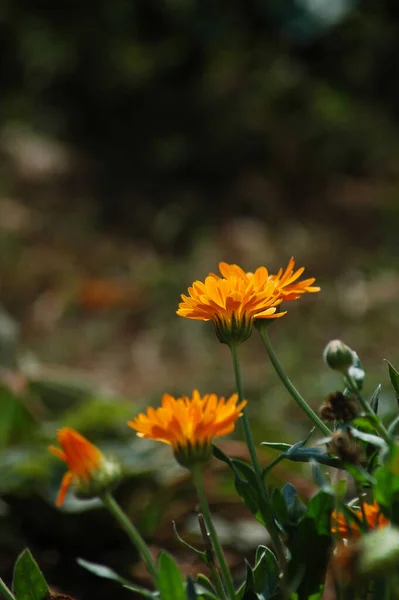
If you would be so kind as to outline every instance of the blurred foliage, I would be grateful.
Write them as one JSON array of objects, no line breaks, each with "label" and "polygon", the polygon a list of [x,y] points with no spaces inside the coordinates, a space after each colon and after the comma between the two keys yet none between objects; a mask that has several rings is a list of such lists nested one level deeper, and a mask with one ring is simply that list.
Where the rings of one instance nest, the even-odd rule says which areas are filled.
[{"label": "blurred foliage", "polygon": [[[162,246],[172,243],[180,248],[190,243],[181,231],[223,218],[224,211],[251,213],[272,219],[286,209],[322,215],[324,204],[340,193],[346,199],[345,177],[384,179],[384,183],[374,202],[392,203],[392,186],[397,180],[399,96],[395,78],[399,66],[396,48],[399,26],[399,9],[395,0],[354,2],[350,0],[312,2],[295,0],[206,1],[190,0],[98,0],[94,6],[62,1],[55,6],[49,1],[4,0],[0,12],[0,51],[5,65],[0,76],[2,125],[25,122],[35,130],[71,142],[95,161],[95,174],[104,222],[121,224],[127,215],[129,231],[150,235]],[[369,202],[369,192],[359,202]],[[265,182],[255,184],[260,175]]]},{"label": "blurred foliage", "polygon": [[[100,0],[91,4],[37,0],[4,0],[0,7],[0,49],[3,65],[0,74],[0,191],[16,200],[7,210],[19,215],[15,227],[0,214],[0,253],[1,301],[21,325],[0,311],[0,466],[1,556],[5,575],[27,539],[43,567],[63,589],[76,593],[93,588],[75,564],[76,555],[106,563],[139,580],[144,576],[127,556],[123,538],[97,510],[77,516],[57,512],[52,505],[63,469],[46,452],[59,425],[72,425],[124,460],[127,480],[119,492],[128,512],[148,537],[159,531],[155,544],[172,547],[170,521],[177,513],[188,532],[194,503],[191,489],[162,453],[131,444],[124,423],[137,408],[123,396],[148,398],[164,389],[182,391],[188,383],[225,392],[233,383],[224,350],[215,344],[211,329],[171,320],[179,294],[197,277],[216,267],[217,260],[241,257],[249,267],[266,260],[279,265],[281,256],[300,255],[321,281],[325,303],[304,304],[276,335],[286,368],[316,404],[337,384],[331,375],[320,376],[322,347],[329,338],[344,335],[372,360],[371,389],[382,379],[381,346],[392,360],[397,356],[397,229],[399,89],[395,80],[398,66],[399,5],[394,1],[306,0]],[[305,423],[288,402],[255,340],[244,351],[246,393],[253,398],[258,440],[275,440],[279,427],[286,427],[289,442]],[[80,179],[75,189],[68,178],[59,177],[55,187],[9,168],[16,139],[24,151],[30,148],[26,131],[62,141],[75,157],[73,169]],[[247,517],[232,500],[233,483],[223,472],[209,478],[215,510],[228,520]],[[68,374],[37,369],[38,357],[46,363],[70,365],[92,375],[92,382],[83,384]],[[98,236],[97,220],[134,238],[147,237],[149,245],[126,246],[121,240]],[[171,259],[153,251],[152,242],[157,250],[180,251],[193,247],[189,261]],[[98,598],[114,597],[114,587],[99,586]],[[97,388],[107,383],[118,392],[101,395]],[[310,494],[307,485],[296,475],[303,496]],[[305,221],[308,216],[323,223],[319,229]],[[70,512],[91,506],[70,502]],[[382,404],[389,405],[390,392],[383,389]],[[234,222],[237,215],[262,219]],[[275,469],[281,481],[293,474]],[[307,324],[306,336],[298,335],[302,322]],[[217,503],[229,498],[227,512]],[[35,354],[23,348],[19,333]],[[57,146],[49,146],[50,155],[56,155]],[[95,198],[93,212],[86,198]],[[34,144],[29,161],[38,154]]]}]

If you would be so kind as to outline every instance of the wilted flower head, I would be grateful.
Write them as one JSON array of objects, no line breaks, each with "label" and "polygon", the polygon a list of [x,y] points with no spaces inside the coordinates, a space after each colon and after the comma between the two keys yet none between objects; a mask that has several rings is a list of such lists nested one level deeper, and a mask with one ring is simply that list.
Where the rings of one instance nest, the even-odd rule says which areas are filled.
[{"label": "wilted flower head", "polygon": [[198,391],[194,390],[191,398],[187,397],[175,398],[167,393],[162,396],[161,406],[157,409],[149,407],[145,413],[141,413],[133,420],[128,422],[129,426],[137,431],[137,436],[163,442],[172,446],[176,459],[184,466],[190,466],[197,462],[206,462],[211,456],[211,445],[213,438],[227,435],[234,430],[235,424],[247,402],[243,401],[238,403],[238,395],[234,394],[228,399],[212,394],[200,395]]},{"label": "wilted flower head", "polygon": [[118,464],[112,460],[105,457],[99,449],[83,436],[73,429],[67,427],[60,429],[57,433],[57,439],[62,449],[52,445],[48,448],[52,453],[62,460],[67,463],[68,470],[63,477],[56,502],[57,506],[61,506],[64,502],[65,496],[71,484],[75,486],[77,495],[85,498],[95,497],[115,483],[120,474],[120,468]]},{"label": "wilted flower head", "polygon": [[326,402],[320,408],[320,415],[324,421],[331,421],[340,420],[345,422],[353,419],[358,414],[358,406],[355,400],[351,397],[344,394],[340,391],[338,391],[329,395]]},{"label": "wilted flower head", "polygon": [[[356,510],[351,509],[353,513],[359,521],[363,521],[364,516],[366,520],[366,530],[372,530],[384,527],[390,524],[389,519],[382,514],[380,507],[375,500],[372,504],[366,503],[363,504],[363,511],[361,508]],[[360,537],[361,532],[359,527],[355,521],[348,522],[348,519],[341,512],[334,510],[332,514],[331,529],[331,533],[337,533],[341,539],[347,539],[353,537]]]},{"label": "wilted flower head", "polygon": [[221,276],[212,273],[202,282],[196,280],[188,290],[188,296],[182,294],[182,300],[177,311],[179,316],[197,320],[212,321],[220,341],[227,344],[244,341],[250,337],[254,320],[274,319],[283,316],[286,312],[279,312],[278,308],[283,300],[293,300],[299,298],[304,292],[317,292],[320,288],[310,286],[314,279],[309,279],[302,282],[295,282],[303,272],[303,268],[294,271],[294,262],[292,258],[285,271],[281,270],[275,275],[271,275],[264,266],[258,267],[254,273],[245,271],[236,264],[219,263]]}]

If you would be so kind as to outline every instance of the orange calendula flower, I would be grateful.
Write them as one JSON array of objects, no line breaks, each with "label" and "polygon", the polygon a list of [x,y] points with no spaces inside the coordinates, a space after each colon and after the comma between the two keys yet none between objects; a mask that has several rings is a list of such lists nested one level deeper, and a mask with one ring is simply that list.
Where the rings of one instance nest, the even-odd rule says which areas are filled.
[{"label": "orange calendula flower", "polygon": [[[349,522],[344,515],[338,511],[334,510],[332,514],[332,518],[331,533],[337,533],[343,539],[347,539],[353,537],[360,537],[361,533],[359,526],[354,522]],[[364,503],[363,507],[364,513],[367,523],[367,529],[372,530],[384,527],[390,524],[389,519],[382,514],[380,507],[375,500],[372,504]],[[360,508],[352,511],[359,521],[363,521],[363,512]]]},{"label": "orange calendula flower", "polygon": [[56,501],[57,506],[61,506],[64,502],[65,496],[71,484],[77,485],[78,495],[88,498],[97,496],[102,491],[106,489],[119,473],[119,466],[115,463],[105,458],[101,451],[84,437],[73,429],[67,427],[60,429],[57,433],[57,439],[62,449],[52,445],[48,449],[59,458],[67,463],[68,470],[63,477],[58,495]]},{"label": "orange calendula flower", "polygon": [[211,445],[213,438],[227,435],[234,430],[236,420],[241,416],[241,412],[247,403],[245,400],[238,403],[238,394],[234,394],[228,399],[212,394],[201,396],[198,391],[194,390],[191,398],[184,396],[180,398],[175,398],[167,393],[162,396],[161,407],[155,409],[150,406],[145,414],[141,413],[133,420],[128,422],[129,427],[137,431],[137,436],[163,442],[172,446],[176,458],[180,464],[188,467],[197,462],[206,462],[211,456]]},{"label": "orange calendula flower", "polygon": [[277,312],[277,308],[282,301],[274,283],[269,278],[269,273],[265,267],[260,267],[252,274],[247,274],[239,266],[220,263],[219,267],[223,277],[213,274],[208,275],[204,282],[195,281],[188,291],[188,296],[182,294],[182,300],[177,311],[178,315],[187,318],[206,321],[210,320],[214,323],[215,329],[220,341],[224,343],[241,342],[249,338],[251,334],[254,319],[266,319],[282,317],[284,313]]},{"label": "orange calendula flower", "polygon": [[216,332],[221,342],[226,343],[242,342],[249,338],[251,334],[254,320],[274,319],[283,316],[286,312],[279,312],[278,308],[283,300],[291,300],[299,298],[303,293],[320,291],[318,287],[312,287],[314,278],[299,282],[297,280],[303,272],[303,268],[294,271],[295,262],[291,259],[285,271],[281,269],[276,275],[270,274],[264,266],[258,267],[254,273],[246,272],[236,264],[219,263],[221,276],[212,273],[202,282],[196,280],[188,290],[188,295],[181,294],[182,301],[177,311],[178,315],[187,318],[206,321],[211,320],[214,324]]}]

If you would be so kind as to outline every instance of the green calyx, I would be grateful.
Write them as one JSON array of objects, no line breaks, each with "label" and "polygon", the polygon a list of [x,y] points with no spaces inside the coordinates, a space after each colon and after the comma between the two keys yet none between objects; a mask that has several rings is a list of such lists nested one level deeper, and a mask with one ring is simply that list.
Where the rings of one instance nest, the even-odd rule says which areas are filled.
[{"label": "green calyx", "polygon": [[210,443],[204,443],[202,444],[198,443],[194,444],[187,443],[187,445],[180,445],[174,449],[174,456],[178,463],[185,468],[192,469],[195,465],[208,463],[212,455],[212,447]]},{"label": "green calyx", "polygon": [[220,342],[228,345],[241,343],[247,340],[251,336],[253,327],[253,319],[249,318],[244,315],[241,319],[237,319],[233,313],[231,323],[220,318],[213,320],[216,334]]},{"label": "green calyx", "polygon": [[112,457],[105,457],[102,463],[96,470],[92,472],[89,479],[82,478],[74,480],[74,492],[77,497],[83,499],[89,499],[101,496],[104,493],[113,489],[120,481],[122,473],[121,465],[117,460]]}]

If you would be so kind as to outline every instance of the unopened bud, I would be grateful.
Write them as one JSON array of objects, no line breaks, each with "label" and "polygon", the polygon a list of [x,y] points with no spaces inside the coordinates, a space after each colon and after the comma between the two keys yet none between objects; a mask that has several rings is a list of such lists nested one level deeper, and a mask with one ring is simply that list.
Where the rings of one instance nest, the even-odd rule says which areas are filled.
[{"label": "unopened bud", "polygon": [[383,576],[391,572],[396,572],[399,561],[399,529],[392,526],[388,526],[369,533],[361,538],[360,547],[360,552],[358,553],[356,569],[357,573],[360,578],[373,578]]},{"label": "unopened bud", "polygon": [[356,440],[352,437],[348,431],[335,431],[329,439],[328,444],[331,451],[341,460],[345,463],[356,465],[361,464],[365,459],[362,449]]},{"label": "unopened bud", "polygon": [[327,365],[332,369],[340,371],[345,374],[347,374],[350,367],[354,366],[356,358],[356,353],[340,340],[331,340],[324,349],[323,357]]},{"label": "unopened bud", "polygon": [[74,489],[74,493],[78,498],[85,499],[94,498],[100,496],[107,491],[111,491],[120,481],[122,473],[121,465],[115,458],[111,457],[103,456],[103,460],[97,469],[92,472],[89,478],[80,478],[75,481]]}]

